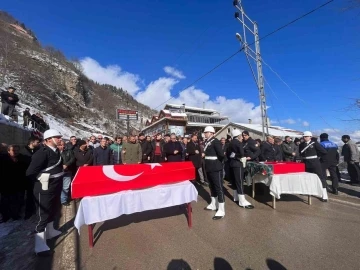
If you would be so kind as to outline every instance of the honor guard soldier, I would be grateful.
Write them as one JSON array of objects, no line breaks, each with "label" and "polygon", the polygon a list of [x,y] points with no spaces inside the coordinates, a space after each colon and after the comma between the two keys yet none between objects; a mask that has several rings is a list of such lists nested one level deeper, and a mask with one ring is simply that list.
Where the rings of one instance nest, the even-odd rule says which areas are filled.
[{"label": "honor guard soldier", "polygon": [[204,131],[205,136],[206,138],[204,150],[205,167],[207,176],[209,182],[211,194],[211,203],[204,209],[208,210],[217,211],[212,220],[217,220],[225,217],[225,199],[223,187],[223,166],[222,162],[224,158],[224,153],[222,149],[222,145],[218,139],[214,137],[215,131],[213,127],[207,126]]},{"label": "honor guard soldier", "polygon": [[243,184],[244,169],[246,164],[246,158],[244,155],[244,151],[242,142],[242,138],[240,130],[236,129],[232,131],[233,138],[227,150],[227,156],[230,161],[231,181],[232,179],[233,193],[234,201],[238,201],[240,207],[247,209],[252,209],[255,207],[245,199]]},{"label": "honor guard soldier", "polygon": [[304,141],[299,146],[299,152],[302,159],[305,164],[305,168],[306,172],[313,173],[317,174],[320,179],[322,183],[323,189],[323,196],[322,201],[326,203],[328,199],[326,178],[324,176],[319,158],[323,157],[328,153],[316,140],[312,140],[312,133],[309,131],[305,131],[303,135]]},{"label": "honor guard soldier", "polygon": [[44,134],[45,145],[36,152],[33,156],[30,164],[25,174],[34,182],[34,194],[38,220],[35,230],[35,252],[36,254],[50,250],[45,241],[61,234],[61,232],[54,229],[53,224],[56,214],[58,214],[60,209],[60,197],[62,189],[63,165],[59,150],[57,148],[58,145],[62,136],[57,130],[49,129]]},{"label": "honor guard soldier", "polygon": [[244,155],[248,161],[258,161],[260,154],[261,154],[260,145],[254,140],[249,136],[249,132],[246,130],[242,132],[243,142]]}]

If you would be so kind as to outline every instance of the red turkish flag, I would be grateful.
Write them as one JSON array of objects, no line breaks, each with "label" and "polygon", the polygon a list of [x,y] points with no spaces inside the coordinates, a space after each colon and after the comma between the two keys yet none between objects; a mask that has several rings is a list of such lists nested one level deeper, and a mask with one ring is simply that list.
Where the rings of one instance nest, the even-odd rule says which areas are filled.
[{"label": "red turkish flag", "polygon": [[125,190],[141,189],[159,185],[191,180],[195,180],[195,169],[192,162],[171,162],[167,163],[152,163],[128,165],[87,166],[85,167],[80,167],[72,183],[72,198],[79,198],[87,196],[105,195],[106,194],[114,193]]}]

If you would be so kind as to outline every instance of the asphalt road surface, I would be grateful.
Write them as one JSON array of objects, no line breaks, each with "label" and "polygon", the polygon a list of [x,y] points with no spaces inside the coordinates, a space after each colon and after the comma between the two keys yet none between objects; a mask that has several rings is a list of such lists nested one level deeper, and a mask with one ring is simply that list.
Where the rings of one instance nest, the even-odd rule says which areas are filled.
[{"label": "asphalt road surface", "polygon": [[330,196],[330,201],[326,204],[313,197],[311,206],[307,204],[307,197],[287,195],[277,202],[277,210],[271,208],[271,197],[265,187],[261,187],[255,200],[249,199],[254,205],[256,209],[248,210],[242,209],[227,197],[226,202],[226,218],[216,221],[212,220],[213,212],[203,210],[210,198],[207,191],[200,187],[198,202],[193,204],[193,228],[188,230],[184,207],[176,207],[124,216],[96,225],[94,229],[95,245],[91,250],[88,246],[88,237],[86,225],[82,228],[78,243],[79,251],[78,266],[82,269],[134,269],[138,270],[147,269],[217,269],[221,270],[236,269],[343,269],[360,269],[360,206],[356,197],[355,202],[342,201],[340,196]]}]

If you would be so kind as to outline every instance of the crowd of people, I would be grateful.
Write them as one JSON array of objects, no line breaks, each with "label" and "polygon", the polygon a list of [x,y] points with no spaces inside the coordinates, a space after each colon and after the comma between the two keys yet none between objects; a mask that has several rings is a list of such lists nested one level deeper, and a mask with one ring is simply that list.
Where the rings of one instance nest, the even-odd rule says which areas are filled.
[{"label": "crowd of people", "polygon": [[[204,133],[185,136],[177,136],[173,134],[156,134],[152,136],[146,136],[142,132],[138,135],[116,136],[114,139],[100,135],[87,138],[77,138],[73,135],[68,142],[64,140],[58,131],[51,129],[45,131],[42,139],[34,137],[30,138],[27,145],[21,149],[18,145],[9,145],[1,144],[0,155],[0,174],[12,181],[0,181],[0,188],[1,199],[0,204],[1,222],[6,222],[11,219],[16,220],[21,218],[21,210],[24,205],[25,212],[24,218],[28,219],[37,212],[38,223],[35,229],[35,249],[37,253],[49,250],[45,241],[62,233],[54,229],[53,222],[62,205],[68,207],[71,199],[70,190],[71,183],[79,167],[88,166],[173,162],[191,161],[196,169],[196,178],[193,182],[210,187],[211,203],[204,209],[216,212],[213,219],[222,219],[225,215],[225,200],[223,184],[224,179],[229,181],[233,190],[234,201],[238,201],[240,207],[247,209],[254,209],[253,205],[246,200],[243,185],[246,172],[246,162],[266,162],[296,161],[305,163],[306,171],[317,174],[322,182],[324,191],[328,190],[336,194],[338,193],[339,172],[337,168],[340,154],[344,156],[344,160],[347,164],[352,185],[360,185],[359,149],[347,134],[342,137],[344,144],[341,154],[338,150],[338,146],[329,140],[326,132],[320,135],[320,142],[312,136],[311,132],[304,132],[303,137],[292,140],[288,135],[284,139],[268,136],[265,141],[252,139],[248,131],[233,130],[232,135],[219,140],[214,137],[216,131],[210,126],[205,128]],[[326,176],[328,170],[332,181],[332,190],[327,185]],[[321,199],[327,202],[327,195]]]}]

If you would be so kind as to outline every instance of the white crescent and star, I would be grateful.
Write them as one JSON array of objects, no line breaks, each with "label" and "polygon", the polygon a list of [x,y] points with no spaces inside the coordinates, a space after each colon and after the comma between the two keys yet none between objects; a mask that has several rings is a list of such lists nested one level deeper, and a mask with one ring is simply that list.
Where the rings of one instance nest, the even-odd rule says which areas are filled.
[{"label": "white crescent and star", "polygon": [[[113,180],[121,182],[130,181],[135,179],[144,173],[142,171],[141,173],[134,175],[128,176],[120,174],[115,171],[114,165],[110,165],[106,166],[103,166],[103,169],[102,169],[105,176]],[[144,164],[149,165],[151,166],[151,170],[155,168],[153,167],[161,166],[161,164],[157,163],[146,163]]]}]

